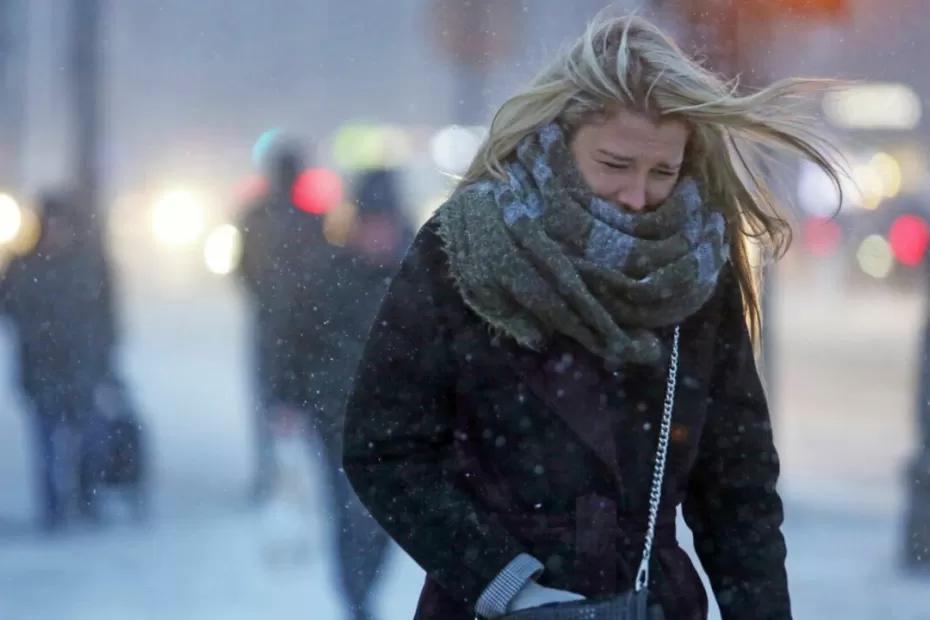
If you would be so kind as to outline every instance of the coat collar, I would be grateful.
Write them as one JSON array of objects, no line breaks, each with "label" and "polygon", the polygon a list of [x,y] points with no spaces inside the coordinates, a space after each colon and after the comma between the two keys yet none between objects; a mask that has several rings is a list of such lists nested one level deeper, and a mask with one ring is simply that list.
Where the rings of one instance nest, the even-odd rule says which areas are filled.
[{"label": "coat collar", "polygon": [[616,438],[613,417],[607,407],[604,374],[591,354],[563,339],[559,339],[541,353],[526,350],[514,344],[519,351],[515,357],[517,371],[521,379],[532,392],[580,438],[606,467],[617,484],[618,492],[624,488],[617,456]]}]

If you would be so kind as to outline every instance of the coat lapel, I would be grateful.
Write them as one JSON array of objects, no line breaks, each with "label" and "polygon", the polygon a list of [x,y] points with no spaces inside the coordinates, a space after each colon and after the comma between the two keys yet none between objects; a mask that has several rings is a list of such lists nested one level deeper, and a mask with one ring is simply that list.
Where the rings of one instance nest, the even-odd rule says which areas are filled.
[{"label": "coat lapel", "polygon": [[551,346],[544,355],[520,349],[516,356],[518,374],[530,390],[580,438],[605,465],[621,490],[622,484],[616,449],[615,434],[610,413],[607,407],[603,381],[595,362],[587,352],[568,346]]}]

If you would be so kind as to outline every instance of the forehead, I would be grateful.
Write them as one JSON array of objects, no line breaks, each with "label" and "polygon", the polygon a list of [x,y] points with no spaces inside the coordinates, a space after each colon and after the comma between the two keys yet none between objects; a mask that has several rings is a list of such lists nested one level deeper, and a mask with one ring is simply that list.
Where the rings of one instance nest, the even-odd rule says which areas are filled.
[{"label": "forehead", "polygon": [[644,158],[680,161],[687,143],[690,132],[686,123],[677,119],[667,119],[657,120],[644,115],[624,110],[620,110],[612,115],[591,125],[588,134],[590,146],[595,149],[602,149],[618,155],[635,158]]}]

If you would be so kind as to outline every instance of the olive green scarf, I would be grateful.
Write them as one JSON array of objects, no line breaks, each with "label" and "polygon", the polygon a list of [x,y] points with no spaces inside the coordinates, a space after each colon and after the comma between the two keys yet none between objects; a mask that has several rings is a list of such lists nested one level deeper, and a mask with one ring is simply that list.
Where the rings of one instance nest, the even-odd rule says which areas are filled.
[{"label": "olive green scarf", "polygon": [[482,181],[460,188],[439,210],[440,230],[454,280],[466,303],[483,319],[524,346],[540,350],[555,332],[567,335],[614,367],[627,362],[650,364],[658,362],[663,351],[653,329],[677,324],[698,310],[712,296],[720,270],[728,257],[724,217],[704,204],[694,180],[683,178],[666,202],[649,212],[629,213],[594,195],[581,179],[561,128],[553,123],[526,137],[517,148],[516,157],[506,163],[507,181]]}]

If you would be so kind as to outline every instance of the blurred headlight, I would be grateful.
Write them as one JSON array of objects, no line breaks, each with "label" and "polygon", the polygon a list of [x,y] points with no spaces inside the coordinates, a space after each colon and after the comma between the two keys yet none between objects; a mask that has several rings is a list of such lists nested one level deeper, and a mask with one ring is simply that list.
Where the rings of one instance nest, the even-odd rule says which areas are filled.
[{"label": "blurred headlight", "polygon": [[23,227],[23,212],[21,208],[14,198],[7,194],[0,194],[0,244],[7,244],[15,240],[20,233]]},{"label": "blurred headlight", "polygon": [[163,195],[154,202],[152,213],[152,221],[153,233],[158,241],[172,246],[188,245],[196,242],[203,232],[205,219],[205,212],[203,204],[193,193],[183,190],[176,190]]},{"label": "blurred headlight", "polygon": [[242,245],[241,235],[238,229],[229,223],[212,230],[207,236],[203,253],[206,267],[212,273],[219,275],[227,275],[233,272],[238,265],[241,257]]}]

